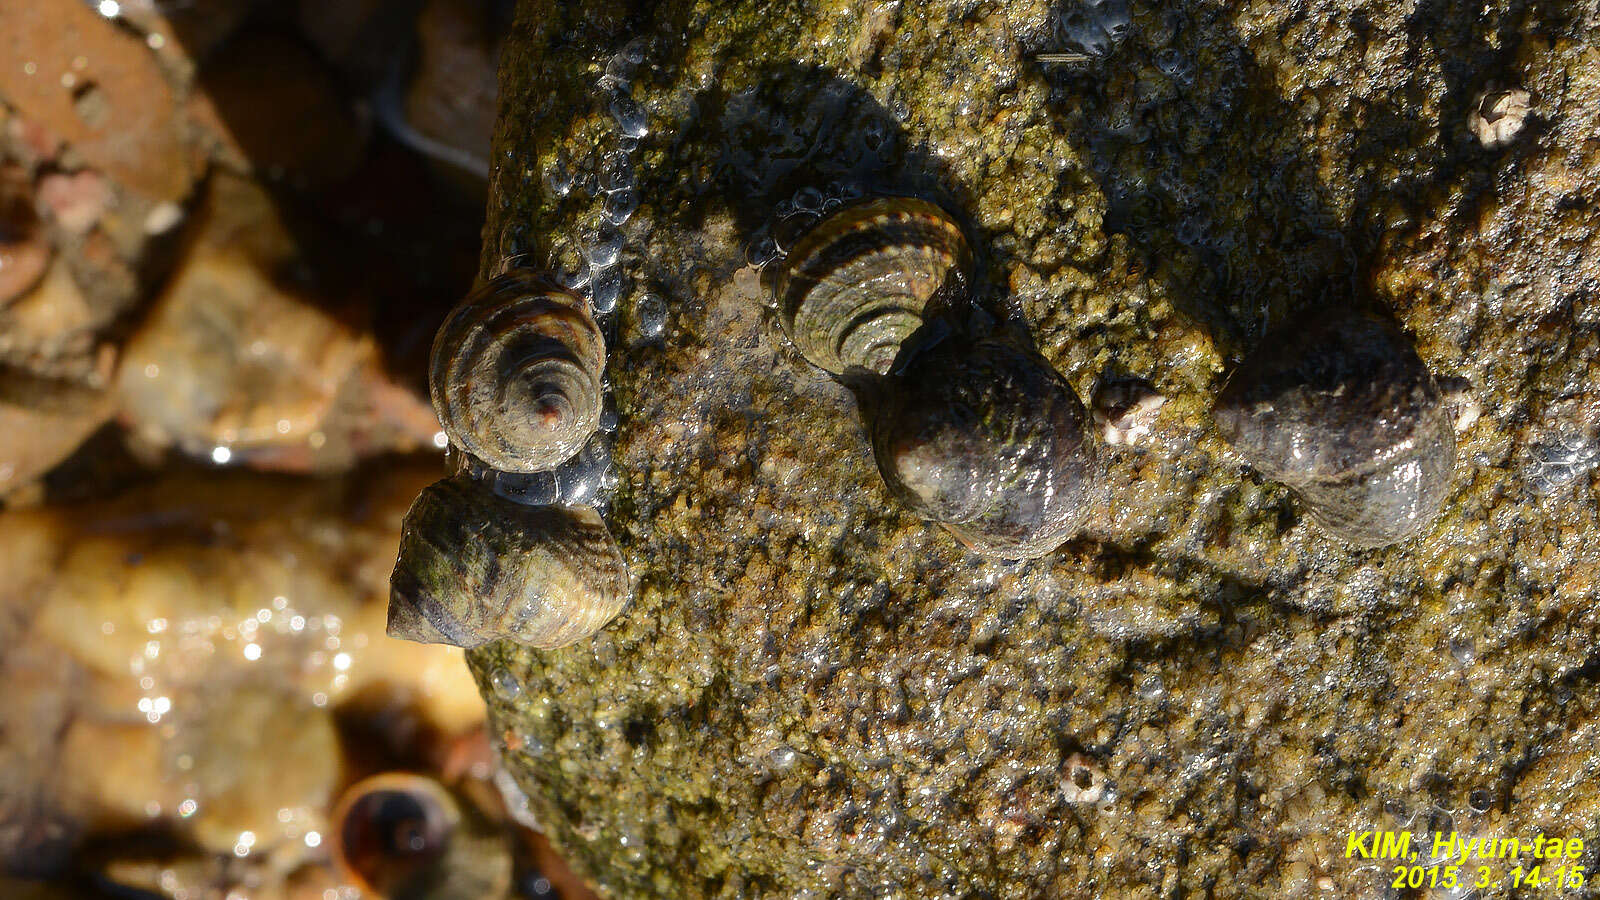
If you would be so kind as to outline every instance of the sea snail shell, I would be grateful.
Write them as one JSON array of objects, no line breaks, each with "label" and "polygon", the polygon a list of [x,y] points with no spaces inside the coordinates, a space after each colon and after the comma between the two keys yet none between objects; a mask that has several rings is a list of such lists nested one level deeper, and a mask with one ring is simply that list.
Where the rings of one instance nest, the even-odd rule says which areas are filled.
[{"label": "sea snail shell", "polygon": [[882,374],[887,372],[904,339],[923,324],[924,312],[935,298],[963,298],[972,275],[972,253],[959,224],[938,205],[914,198],[892,197],[864,201],[830,213],[805,233],[782,261],[773,285],[781,323],[792,342],[809,362],[836,375],[858,366]]},{"label": "sea snail shell", "polygon": [[915,353],[864,398],[869,436],[880,472],[893,495],[917,514],[938,522],[976,553],[1012,559],[1039,557],[1055,549],[1082,525],[1089,503],[1094,456],[1085,435],[1086,411],[1068,384],[1024,338],[1006,332],[975,338],[955,335]]},{"label": "sea snail shell", "polygon": [[470,648],[505,638],[545,650],[565,646],[590,636],[618,615],[630,597],[630,580],[619,548],[597,513],[584,507],[528,506],[500,497],[469,475],[460,474],[425,487],[406,515],[398,559],[391,578],[388,635],[425,643],[441,643]]},{"label": "sea snail shell", "polygon": [[459,803],[444,786],[430,777],[404,772],[386,772],[363,779],[344,791],[333,813],[333,852],[340,871],[367,896],[388,900],[473,900],[505,896],[512,879],[512,856],[499,830],[469,807]]},{"label": "sea snail shell", "polygon": [[1261,348],[1232,374],[1213,411],[1221,432],[1247,462],[1268,477],[1286,484],[1303,500],[1314,522],[1327,532],[1356,547],[1380,547],[1411,537],[1432,521],[1442,506],[1451,478],[1456,453],[1452,417],[1435,382],[1408,339],[1393,323],[1370,313],[1333,308],[1269,334]]},{"label": "sea snail shell", "polygon": [[432,399],[446,433],[454,444],[498,470],[527,473],[551,469],[575,455],[597,430],[602,406],[602,375],[605,359],[604,338],[581,298],[541,274],[515,268],[483,285],[455,307],[437,333],[430,357],[429,380]]}]

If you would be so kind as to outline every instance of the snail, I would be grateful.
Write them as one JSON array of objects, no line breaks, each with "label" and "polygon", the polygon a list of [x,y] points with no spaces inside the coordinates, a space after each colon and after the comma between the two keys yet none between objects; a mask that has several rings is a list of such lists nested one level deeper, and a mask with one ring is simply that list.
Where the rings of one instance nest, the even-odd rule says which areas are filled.
[{"label": "snail", "polygon": [[598,514],[591,509],[565,506],[526,506],[499,496],[468,474],[459,474],[427,486],[406,513],[398,559],[392,575],[387,631],[390,636],[425,643],[441,643],[470,648],[505,638],[543,649],[562,647],[591,636],[619,613],[631,595],[629,579],[622,553]]},{"label": "snail", "polygon": [[525,269],[514,269],[487,282],[455,307],[437,332],[430,356],[429,379],[432,399],[446,434],[457,446],[498,470],[527,473],[551,469],[575,455],[597,429],[602,407],[601,377],[605,359],[604,338],[581,298],[542,274]]},{"label": "snail", "polygon": [[1382,547],[1414,535],[1432,521],[1442,505],[1451,479],[1455,450],[1453,414],[1408,338],[1392,322],[1371,313],[1329,308],[1268,335],[1262,347],[1232,373],[1213,411],[1223,436],[1251,466],[1291,488],[1304,501],[1313,521],[1328,533],[1360,548]]},{"label": "snail", "polygon": [[773,284],[780,320],[791,341],[809,362],[837,376],[856,366],[882,374],[888,370],[904,340],[923,324],[925,312],[936,299],[963,298],[972,275],[973,257],[960,225],[940,207],[925,200],[889,196],[856,203],[825,216],[802,235],[781,264]]},{"label": "snail", "polygon": [[341,873],[366,895],[391,900],[467,900],[505,896],[513,877],[510,850],[492,824],[459,803],[439,782],[424,776],[399,771],[370,776],[347,789],[337,803],[333,817],[333,851]]},{"label": "snail", "polygon": [[916,513],[938,522],[975,553],[1012,559],[1035,558],[1054,550],[1082,524],[1089,503],[1094,454],[1085,434],[1086,410],[1071,388],[1024,336],[1005,330],[974,337],[959,332],[911,349],[893,373],[879,380],[856,379],[876,463],[892,494]]}]

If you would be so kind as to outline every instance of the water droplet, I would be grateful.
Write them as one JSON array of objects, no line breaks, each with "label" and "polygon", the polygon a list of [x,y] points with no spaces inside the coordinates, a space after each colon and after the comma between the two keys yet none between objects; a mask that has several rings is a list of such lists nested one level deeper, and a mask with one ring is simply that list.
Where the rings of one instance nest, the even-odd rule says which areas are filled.
[{"label": "water droplet", "polygon": [[752,266],[761,267],[775,259],[778,253],[777,243],[770,235],[760,235],[747,246],[745,255],[747,263]]},{"label": "water droplet", "polygon": [[611,463],[609,448],[602,437],[598,436],[593,439],[574,457],[556,469],[555,475],[559,503],[581,504],[597,496]]},{"label": "water droplet", "polygon": [[592,307],[597,314],[609,313],[615,308],[626,287],[626,277],[619,267],[593,269],[590,287],[590,298]]},{"label": "water droplet", "polygon": [[628,137],[639,138],[648,134],[648,118],[643,108],[632,97],[625,95],[617,95],[610,104],[610,112],[622,134]]},{"label": "water droplet", "polygon": [[631,189],[636,186],[636,177],[631,159],[626,152],[614,151],[605,156],[599,169],[598,182],[600,190],[607,192]]},{"label": "water droplet", "polygon": [[491,675],[491,681],[494,692],[501,700],[509,702],[514,700],[522,694],[522,685],[508,669],[501,667],[495,669]]},{"label": "water droplet", "polygon": [[524,473],[510,473],[491,470],[485,479],[494,493],[518,503],[532,506],[547,505],[557,501],[559,492],[555,476],[550,472]]},{"label": "water droplet", "polygon": [[572,175],[564,161],[556,161],[547,172],[545,179],[546,188],[550,196],[557,199],[565,197],[571,192],[574,180]]},{"label": "water droplet", "polygon": [[658,294],[646,292],[639,299],[636,305],[636,322],[639,333],[646,338],[654,338],[660,336],[664,330],[668,313],[666,302]]},{"label": "water droplet", "polygon": [[592,267],[601,268],[612,266],[618,260],[623,243],[622,235],[613,227],[607,226],[601,228],[586,248],[586,255]]},{"label": "water droplet", "polygon": [[822,192],[813,187],[808,186],[797,192],[794,198],[794,206],[799,210],[811,212],[817,212],[822,209],[824,198]]},{"label": "water droplet", "polygon": [[637,210],[640,201],[637,191],[632,189],[625,189],[608,194],[603,205],[603,215],[606,220],[615,225],[622,225]]}]

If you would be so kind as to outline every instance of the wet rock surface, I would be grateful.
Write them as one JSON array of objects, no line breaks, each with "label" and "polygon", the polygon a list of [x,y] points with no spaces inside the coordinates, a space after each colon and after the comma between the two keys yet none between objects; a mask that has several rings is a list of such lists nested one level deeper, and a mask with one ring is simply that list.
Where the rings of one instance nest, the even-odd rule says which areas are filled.
[{"label": "wet rock surface", "polygon": [[[604,510],[639,585],[631,608],[591,642],[548,653],[498,643],[469,653],[501,748],[550,836],[603,891],[616,897],[1031,896],[1383,896],[1388,870],[1341,854],[1348,831],[1452,826],[1463,833],[1591,835],[1600,815],[1595,587],[1596,296],[1600,14],[1575,4],[1090,2],[526,3],[505,46],[483,273],[514,257],[549,264],[592,297],[608,332],[616,481]],[[1028,564],[983,561],[888,501],[846,390],[800,359],[768,309],[758,265],[782,250],[795,216],[842,193],[917,193],[962,213],[975,240],[988,307],[1029,327],[1043,354],[1087,398],[1100,377],[1140,379],[1165,398],[1138,444],[1106,447],[1105,499],[1080,538]],[[1440,517],[1413,540],[1357,552],[1316,532],[1290,494],[1231,456],[1207,413],[1231,369],[1275,323],[1318,306],[1360,302],[1388,309],[1432,372],[1469,381],[1483,412],[1458,438],[1457,469]],[[1485,148],[1468,122],[1489,84],[1526,89],[1532,111],[1505,146]]]}]

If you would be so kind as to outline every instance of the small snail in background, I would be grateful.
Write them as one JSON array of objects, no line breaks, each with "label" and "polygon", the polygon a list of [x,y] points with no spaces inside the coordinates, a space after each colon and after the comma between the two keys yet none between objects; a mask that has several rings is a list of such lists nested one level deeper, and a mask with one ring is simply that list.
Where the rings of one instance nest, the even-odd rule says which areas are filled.
[{"label": "small snail in background", "polygon": [[972,274],[973,256],[959,224],[938,205],[914,198],[890,197],[863,201],[835,211],[814,224],[783,259],[773,285],[781,323],[792,342],[809,362],[837,376],[857,366],[882,374],[887,372],[903,341],[923,324],[925,312],[936,299],[965,297]]},{"label": "small snail in background", "polygon": [[1453,415],[1408,338],[1394,324],[1373,314],[1345,309],[1326,309],[1269,334],[1259,350],[1233,372],[1213,411],[1222,434],[1251,466],[1295,491],[1321,529],[1358,548],[1380,547],[1406,539],[1430,524],[1442,506],[1453,472],[1455,449]]},{"label": "small snail in background", "polygon": [[472,900],[505,896],[512,881],[512,859],[503,836],[491,823],[461,805],[439,782],[421,775],[394,771],[369,777],[348,788],[337,803],[332,821],[334,856],[343,875],[361,889],[363,895],[390,900]]},{"label": "small snail in background", "polygon": [[539,273],[515,268],[475,290],[453,310],[438,331],[431,352],[429,372],[430,392],[445,432],[454,444],[496,469],[511,472],[536,472],[553,468],[576,454],[597,429],[603,400],[601,379],[605,361],[604,338],[581,298]]},{"label": "small snail in background", "polygon": [[1081,526],[1090,501],[1095,456],[1086,435],[1087,412],[1071,388],[1022,334],[1006,329],[976,337],[957,333],[918,349],[910,349],[892,374],[882,379],[855,381],[877,464],[892,494],[919,515],[938,522],[975,553],[1012,559],[1035,558],[1052,551]]},{"label": "small snail in background", "polygon": [[461,474],[436,482],[423,490],[405,517],[398,560],[392,575],[387,631],[391,637],[470,648],[505,638],[543,649],[562,647],[592,635],[618,615],[630,596],[629,576],[619,548],[598,514],[591,509],[565,506],[526,506],[500,496],[469,475]]}]

